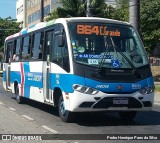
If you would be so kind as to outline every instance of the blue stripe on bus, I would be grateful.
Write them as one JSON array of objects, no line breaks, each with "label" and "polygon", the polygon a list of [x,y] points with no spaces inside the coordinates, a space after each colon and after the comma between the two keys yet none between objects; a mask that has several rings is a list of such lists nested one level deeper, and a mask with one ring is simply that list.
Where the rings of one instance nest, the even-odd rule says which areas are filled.
[{"label": "blue stripe on bus", "polygon": [[[114,83],[100,82],[89,79],[85,79],[86,85],[90,87],[96,88],[96,89],[101,91],[104,92],[136,92],[136,91],[141,89],[145,87],[151,86],[155,85],[153,84],[153,80],[151,76],[150,78],[142,80],[137,82],[131,83],[124,83],[120,82]],[[123,87],[122,88],[120,91],[117,86],[119,85]]]},{"label": "blue stripe on bus", "polygon": [[27,98],[31,97],[30,96],[30,86],[26,86],[25,84],[24,89],[24,95],[23,96]]},{"label": "blue stripe on bus", "polygon": [[23,64],[24,68],[24,72],[30,72],[29,62],[24,62]]},{"label": "blue stripe on bus", "polygon": [[[27,86],[32,86],[36,87],[43,88],[43,86],[42,73],[27,72],[25,72],[25,83],[23,83]],[[21,81],[21,77],[20,72],[14,71],[12,71],[10,72],[11,76],[11,83],[14,83],[14,81],[17,81],[20,85]],[[30,75],[32,76],[29,76]]]},{"label": "blue stripe on bus", "polygon": [[22,35],[27,34],[28,29],[26,29],[21,32]]},{"label": "blue stripe on bus", "polygon": [[25,85],[32,86],[36,87],[43,88],[43,86],[42,73],[40,72],[30,72],[30,67],[28,62],[25,62],[24,64],[25,78]]},{"label": "blue stripe on bus", "polygon": [[[101,82],[90,79],[84,78],[85,77],[80,77],[75,75],[61,74],[51,74],[51,79],[52,83],[50,88],[53,90],[55,86],[61,87],[64,92],[73,92],[73,84],[78,84],[83,85],[94,88],[100,91],[105,92],[135,92],[140,89],[145,87],[152,86],[154,85],[152,77],[145,79],[144,80],[132,83],[125,83],[121,82],[113,83]],[[122,89],[120,90],[118,90],[117,86],[120,85],[122,86]]]},{"label": "blue stripe on bus", "polygon": [[14,83],[16,80],[20,85],[21,81],[21,76],[19,71],[11,71],[10,74],[10,79],[11,83]]},{"label": "blue stripe on bus", "polygon": [[73,90],[73,84],[76,84],[85,85],[84,77],[82,77],[70,74],[52,74],[54,73],[50,74],[50,82],[51,80],[50,89],[52,89],[52,90],[56,87],[60,87],[63,89],[60,89],[66,92],[71,92],[72,94]]},{"label": "blue stripe on bus", "polygon": [[6,82],[6,71],[3,71],[3,81]]},{"label": "blue stripe on bus", "polygon": [[[74,92],[73,88],[73,84],[78,84],[94,88],[103,92],[111,92],[115,91],[120,92],[134,92],[140,89],[148,86],[152,86],[154,85],[153,78],[151,77],[137,82],[131,83],[125,83],[121,82],[113,83],[101,82],[86,78],[70,74],[55,74],[51,73],[50,76],[50,89],[54,90],[55,87],[60,87],[62,91],[66,92],[70,92],[70,93]],[[29,89],[30,86],[41,88],[43,88],[43,80],[42,73],[35,73],[31,72],[27,71],[29,72],[25,72],[25,87],[29,86],[28,87],[27,89]],[[16,79],[20,84],[21,78],[20,72],[17,72],[11,71],[11,80],[12,84],[15,80]],[[120,90],[119,91],[117,87],[119,85],[121,85],[123,88]],[[26,70],[28,67],[28,65],[25,66]],[[26,90],[25,88],[25,92],[27,92]]]},{"label": "blue stripe on bus", "polygon": [[148,85],[149,87],[154,86],[154,82],[153,77],[149,77],[151,78],[147,78]]}]

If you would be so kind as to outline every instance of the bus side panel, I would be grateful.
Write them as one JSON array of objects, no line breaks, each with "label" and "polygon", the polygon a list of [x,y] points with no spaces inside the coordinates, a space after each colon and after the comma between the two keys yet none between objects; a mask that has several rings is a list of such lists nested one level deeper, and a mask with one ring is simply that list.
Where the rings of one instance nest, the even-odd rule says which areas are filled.
[{"label": "bus side panel", "polygon": [[43,85],[42,70],[42,66],[43,62],[41,61],[37,61],[33,62],[25,62],[24,65],[25,78],[24,89],[24,95],[25,97],[36,101],[43,102],[44,102],[43,89]]},{"label": "bus side panel", "polygon": [[84,77],[81,77],[68,73],[63,69],[59,66],[53,63],[51,65],[50,82],[51,80],[50,89],[54,90],[55,87],[60,87],[62,91],[70,93],[73,93],[74,92],[73,88],[73,84],[78,84],[85,85],[85,82]]},{"label": "bus side panel", "polygon": [[6,91],[6,63],[3,63],[3,86]]},{"label": "bus side panel", "polygon": [[[70,106],[71,96],[69,95],[73,94],[74,90],[73,88],[73,84],[76,84],[85,85],[84,77],[81,77],[68,73],[63,69],[59,66],[53,63],[51,64],[50,79],[50,88],[53,92],[55,88],[57,88],[61,89],[65,105],[65,109],[68,110],[70,110]],[[69,98],[66,97],[70,96],[69,97]]]},{"label": "bus side panel", "polygon": [[29,98],[36,101],[44,103],[44,97],[43,92],[43,88],[41,88],[30,86],[30,97]]},{"label": "bus side panel", "polygon": [[[15,62],[11,63],[11,69],[10,73],[11,81],[11,87],[12,93],[15,93],[14,88],[14,83],[17,82],[20,88],[21,86],[21,76],[20,67],[20,63],[18,62]],[[21,94],[21,88],[19,89],[20,91]]]},{"label": "bus side panel", "polygon": [[42,93],[43,89],[42,82],[43,82],[42,75],[42,62],[16,62],[11,64],[11,79],[12,93],[14,90],[14,82],[16,81],[19,85],[20,95],[25,97],[31,99],[41,102],[44,102],[43,91]]}]

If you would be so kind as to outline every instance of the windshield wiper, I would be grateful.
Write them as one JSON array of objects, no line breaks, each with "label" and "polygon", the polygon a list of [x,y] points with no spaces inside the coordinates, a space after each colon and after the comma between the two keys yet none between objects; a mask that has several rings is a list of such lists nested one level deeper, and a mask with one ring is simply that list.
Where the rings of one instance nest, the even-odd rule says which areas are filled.
[{"label": "windshield wiper", "polygon": [[[121,54],[121,55],[128,63],[133,70],[133,74],[134,74],[138,77],[136,78],[141,78],[141,76],[134,65],[128,58],[129,57],[126,57],[123,53],[118,50],[113,41],[112,37],[110,37],[111,42],[115,52],[116,52],[117,55],[117,52]],[[103,67],[103,65],[105,61],[106,56],[109,52],[109,47],[107,43],[107,40],[105,39],[106,46],[105,46],[107,50],[105,51],[103,57],[97,70],[100,74],[104,76],[105,74],[106,76],[106,69],[107,68]]]},{"label": "windshield wiper", "polygon": [[97,72],[102,75],[105,76],[106,74],[106,69],[107,68],[103,67],[105,60],[106,56],[109,52],[106,50],[104,53],[104,54],[98,68],[97,67]]},{"label": "windshield wiper", "polygon": [[121,54],[124,59],[128,62],[130,66],[133,70],[133,74],[136,74],[137,76],[137,78],[141,78],[141,76],[134,65],[128,58],[128,57],[125,56],[122,52],[118,50],[113,41],[112,37],[110,37],[112,42],[112,45],[115,51]]},{"label": "windshield wiper", "polygon": [[107,44],[106,35],[104,38],[106,51],[104,53],[101,61],[97,69],[98,73],[102,74],[100,75],[105,75],[106,73],[106,69],[107,68],[103,67],[105,60],[106,57],[110,51],[109,50],[109,45]]}]

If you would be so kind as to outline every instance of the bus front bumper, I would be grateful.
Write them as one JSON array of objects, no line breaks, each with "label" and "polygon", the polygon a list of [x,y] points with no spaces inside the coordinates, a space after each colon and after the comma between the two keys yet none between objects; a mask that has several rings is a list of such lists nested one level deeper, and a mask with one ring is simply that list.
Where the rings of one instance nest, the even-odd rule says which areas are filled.
[{"label": "bus front bumper", "polygon": [[99,92],[95,95],[91,95],[85,94],[75,91],[73,92],[75,93],[69,93],[69,96],[68,101],[64,101],[66,102],[66,108],[68,111],[77,112],[83,112],[106,111],[148,111],[152,109],[154,98],[154,93],[146,94],[148,95],[143,95],[138,92],[137,92],[130,94],[108,94],[101,92]]}]

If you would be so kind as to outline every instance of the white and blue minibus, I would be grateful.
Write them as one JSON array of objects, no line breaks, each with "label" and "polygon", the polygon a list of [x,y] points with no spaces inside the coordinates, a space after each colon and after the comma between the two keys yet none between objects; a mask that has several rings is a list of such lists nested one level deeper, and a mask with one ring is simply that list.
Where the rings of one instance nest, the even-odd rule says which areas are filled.
[{"label": "white and blue minibus", "polygon": [[18,103],[22,103],[26,98],[58,107],[58,111],[61,119],[65,122],[73,122],[77,112],[117,111],[122,118],[126,120],[132,120],[136,115],[137,111],[148,111],[152,109],[154,98],[154,83],[147,55],[142,42],[136,30],[128,23],[110,19],[86,17],[78,17],[76,18],[61,18],[47,22],[42,22],[27,28],[23,29],[19,32],[6,38],[5,43],[3,67],[3,85],[6,90],[15,93],[16,99]]}]

